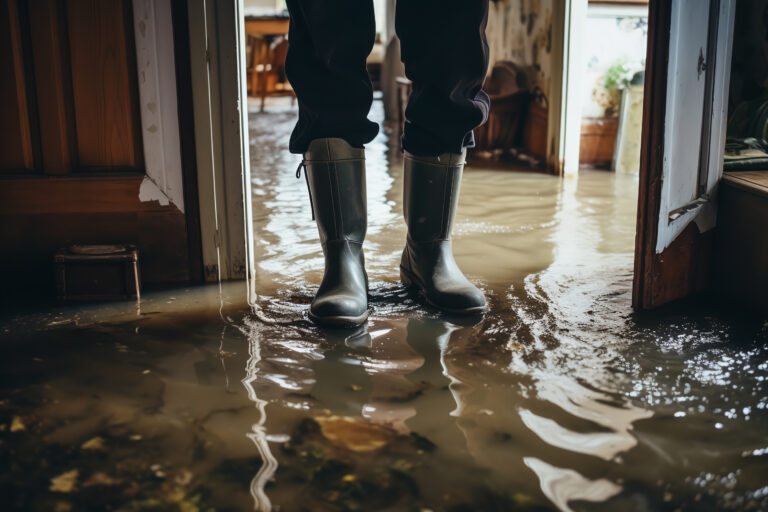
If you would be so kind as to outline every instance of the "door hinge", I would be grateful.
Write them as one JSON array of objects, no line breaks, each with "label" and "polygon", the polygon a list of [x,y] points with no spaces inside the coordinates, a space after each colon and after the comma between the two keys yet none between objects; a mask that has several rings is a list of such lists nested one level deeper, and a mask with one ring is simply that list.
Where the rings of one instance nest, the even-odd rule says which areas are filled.
[{"label": "door hinge", "polygon": [[704,57],[703,52],[703,48],[700,48],[700,53],[698,58],[697,69],[698,77],[700,80],[702,73],[704,73],[707,69],[707,63]]}]

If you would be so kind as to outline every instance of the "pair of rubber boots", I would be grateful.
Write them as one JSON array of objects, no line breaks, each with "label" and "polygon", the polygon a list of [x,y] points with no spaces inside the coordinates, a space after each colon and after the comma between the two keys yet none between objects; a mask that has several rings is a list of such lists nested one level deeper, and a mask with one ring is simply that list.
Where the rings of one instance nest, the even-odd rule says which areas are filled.
[{"label": "pair of rubber boots", "polygon": [[[367,227],[367,211],[364,149],[353,147],[341,138],[325,138],[312,141],[297,172],[298,178],[303,165],[325,260],[325,273],[319,289],[310,307],[310,318],[318,324],[330,327],[355,327],[365,322],[369,314],[367,295],[368,283],[362,247]],[[457,206],[465,154],[446,153],[435,157],[417,157],[406,152],[404,156],[404,211],[408,234],[400,265],[401,280],[408,286],[418,288],[423,294],[427,303],[446,312],[456,314],[479,314],[486,310],[484,293],[467,280],[455,262],[452,251],[451,232]]]}]

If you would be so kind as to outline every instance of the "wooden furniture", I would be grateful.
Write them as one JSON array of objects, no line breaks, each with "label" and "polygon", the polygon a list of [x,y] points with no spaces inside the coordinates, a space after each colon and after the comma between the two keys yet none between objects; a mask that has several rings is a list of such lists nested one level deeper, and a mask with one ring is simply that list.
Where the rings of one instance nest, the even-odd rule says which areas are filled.
[{"label": "wooden furniture", "polygon": [[768,171],[742,171],[740,172],[725,172],[723,176],[723,183],[735,188],[741,189],[755,194],[768,200]]},{"label": "wooden furniture", "polygon": [[266,96],[295,96],[285,74],[285,63],[288,47],[287,37],[289,25],[289,21],[287,17],[280,15],[265,17],[246,17],[245,24],[247,43],[247,79],[249,95],[260,97],[260,110],[264,111]]},{"label": "wooden furniture", "polygon": [[520,147],[522,127],[532,95],[527,89],[527,79],[525,71],[513,61],[498,61],[493,67],[490,75],[486,78],[483,88],[490,98],[490,111],[486,122],[474,130],[475,146],[477,150],[491,151],[498,150],[504,151]]},{"label": "wooden furniture", "polygon": [[716,258],[713,270],[715,285],[728,296],[738,298],[740,303],[744,303],[760,311],[766,311],[768,307],[768,230],[768,171],[744,171],[742,172],[725,172],[719,189],[718,224],[716,231]]},{"label": "wooden furniture", "polygon": [[3,245],[0,264],[15,271],[3,282],[3,295],[52,296],[55,288],[54,255],[59,248],[73,244],[135,244],[142,251],[142,275],[148,282],[187,282],[190,278],[186,214],[174,206],[143,198],[141,191],[146,177],[141,130],[132,1],[120,0],[105,2],[97,0],[39,0],[32,2],[9,0],[0,3],[0,36],[0,128],[0,239]]},{"label": "wooden furniture", "polygon": [[523,130],[523,147],[525,152],[533,156],[540,161],[545,162],[547,157],[548,109],[545,102],[543,107],[540,102],[532,101],[529,104],[528,110]]}]

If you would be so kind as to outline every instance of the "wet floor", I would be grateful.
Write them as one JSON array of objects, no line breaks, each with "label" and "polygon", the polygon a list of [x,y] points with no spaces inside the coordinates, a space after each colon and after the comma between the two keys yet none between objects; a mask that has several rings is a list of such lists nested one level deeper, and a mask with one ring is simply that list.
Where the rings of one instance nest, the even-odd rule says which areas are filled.
[{"label": "wet floor", "polygon": [[[319,330],[307,320],[306,309],[322,276],[322,260],[304,183],[292,174],[299,160],[285,149],[296,111],[286,105],[251,117],[254,226],[258,269],[254,287],[259,296],[252,311],[239,300],[244,284],[177,290],[149,294],[141,303],[84,308],[62,307],[3,320],[4,356],[0,362],[0,494],[6,510],[411,510],[415,511],[604,510],[768,510],[768,324],[761,318],[706,303],[636,317],[630,308],[637,178],[590,170],[567,180],[521,170],[498,169],[476,162],[466,171],[455,232],[455,250],[460,266],[489,296],[490,314],[475,320],[446,317],[424,307],[397,282],[397,266],[405,233],[401,207],[402,161],[387,130],[368,146],[369,233],[365,247],[373,313],[366,328],[354,332]],[[381,103],[375,103],[372,118],[382,118]]]}]

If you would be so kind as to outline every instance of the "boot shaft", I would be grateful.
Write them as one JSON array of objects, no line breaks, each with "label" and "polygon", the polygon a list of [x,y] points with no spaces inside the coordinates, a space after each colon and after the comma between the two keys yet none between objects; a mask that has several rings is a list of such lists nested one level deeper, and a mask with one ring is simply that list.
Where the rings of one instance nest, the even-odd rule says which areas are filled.
[{"label": "boot shaft", "polygon": [[342,139],[331,138],[313,140],[304,156],[304,164],[313,212],[319,231],[321,243],[325,245],[328,241],[343,240],[362,244],[366,234],[367,224],[367,210],[364,149],[354,148]]},{"label": "boot shaft", "polygon": [[465,152],[459,154],[447,153],[433,157],[417,157],[406,152],[404,156],[404,198],[403,202],[404,214],[408,230],[408,237],[415,242],[426,242],[450,239],[452,229],[458,202],[461,178],[465,160]]}]

